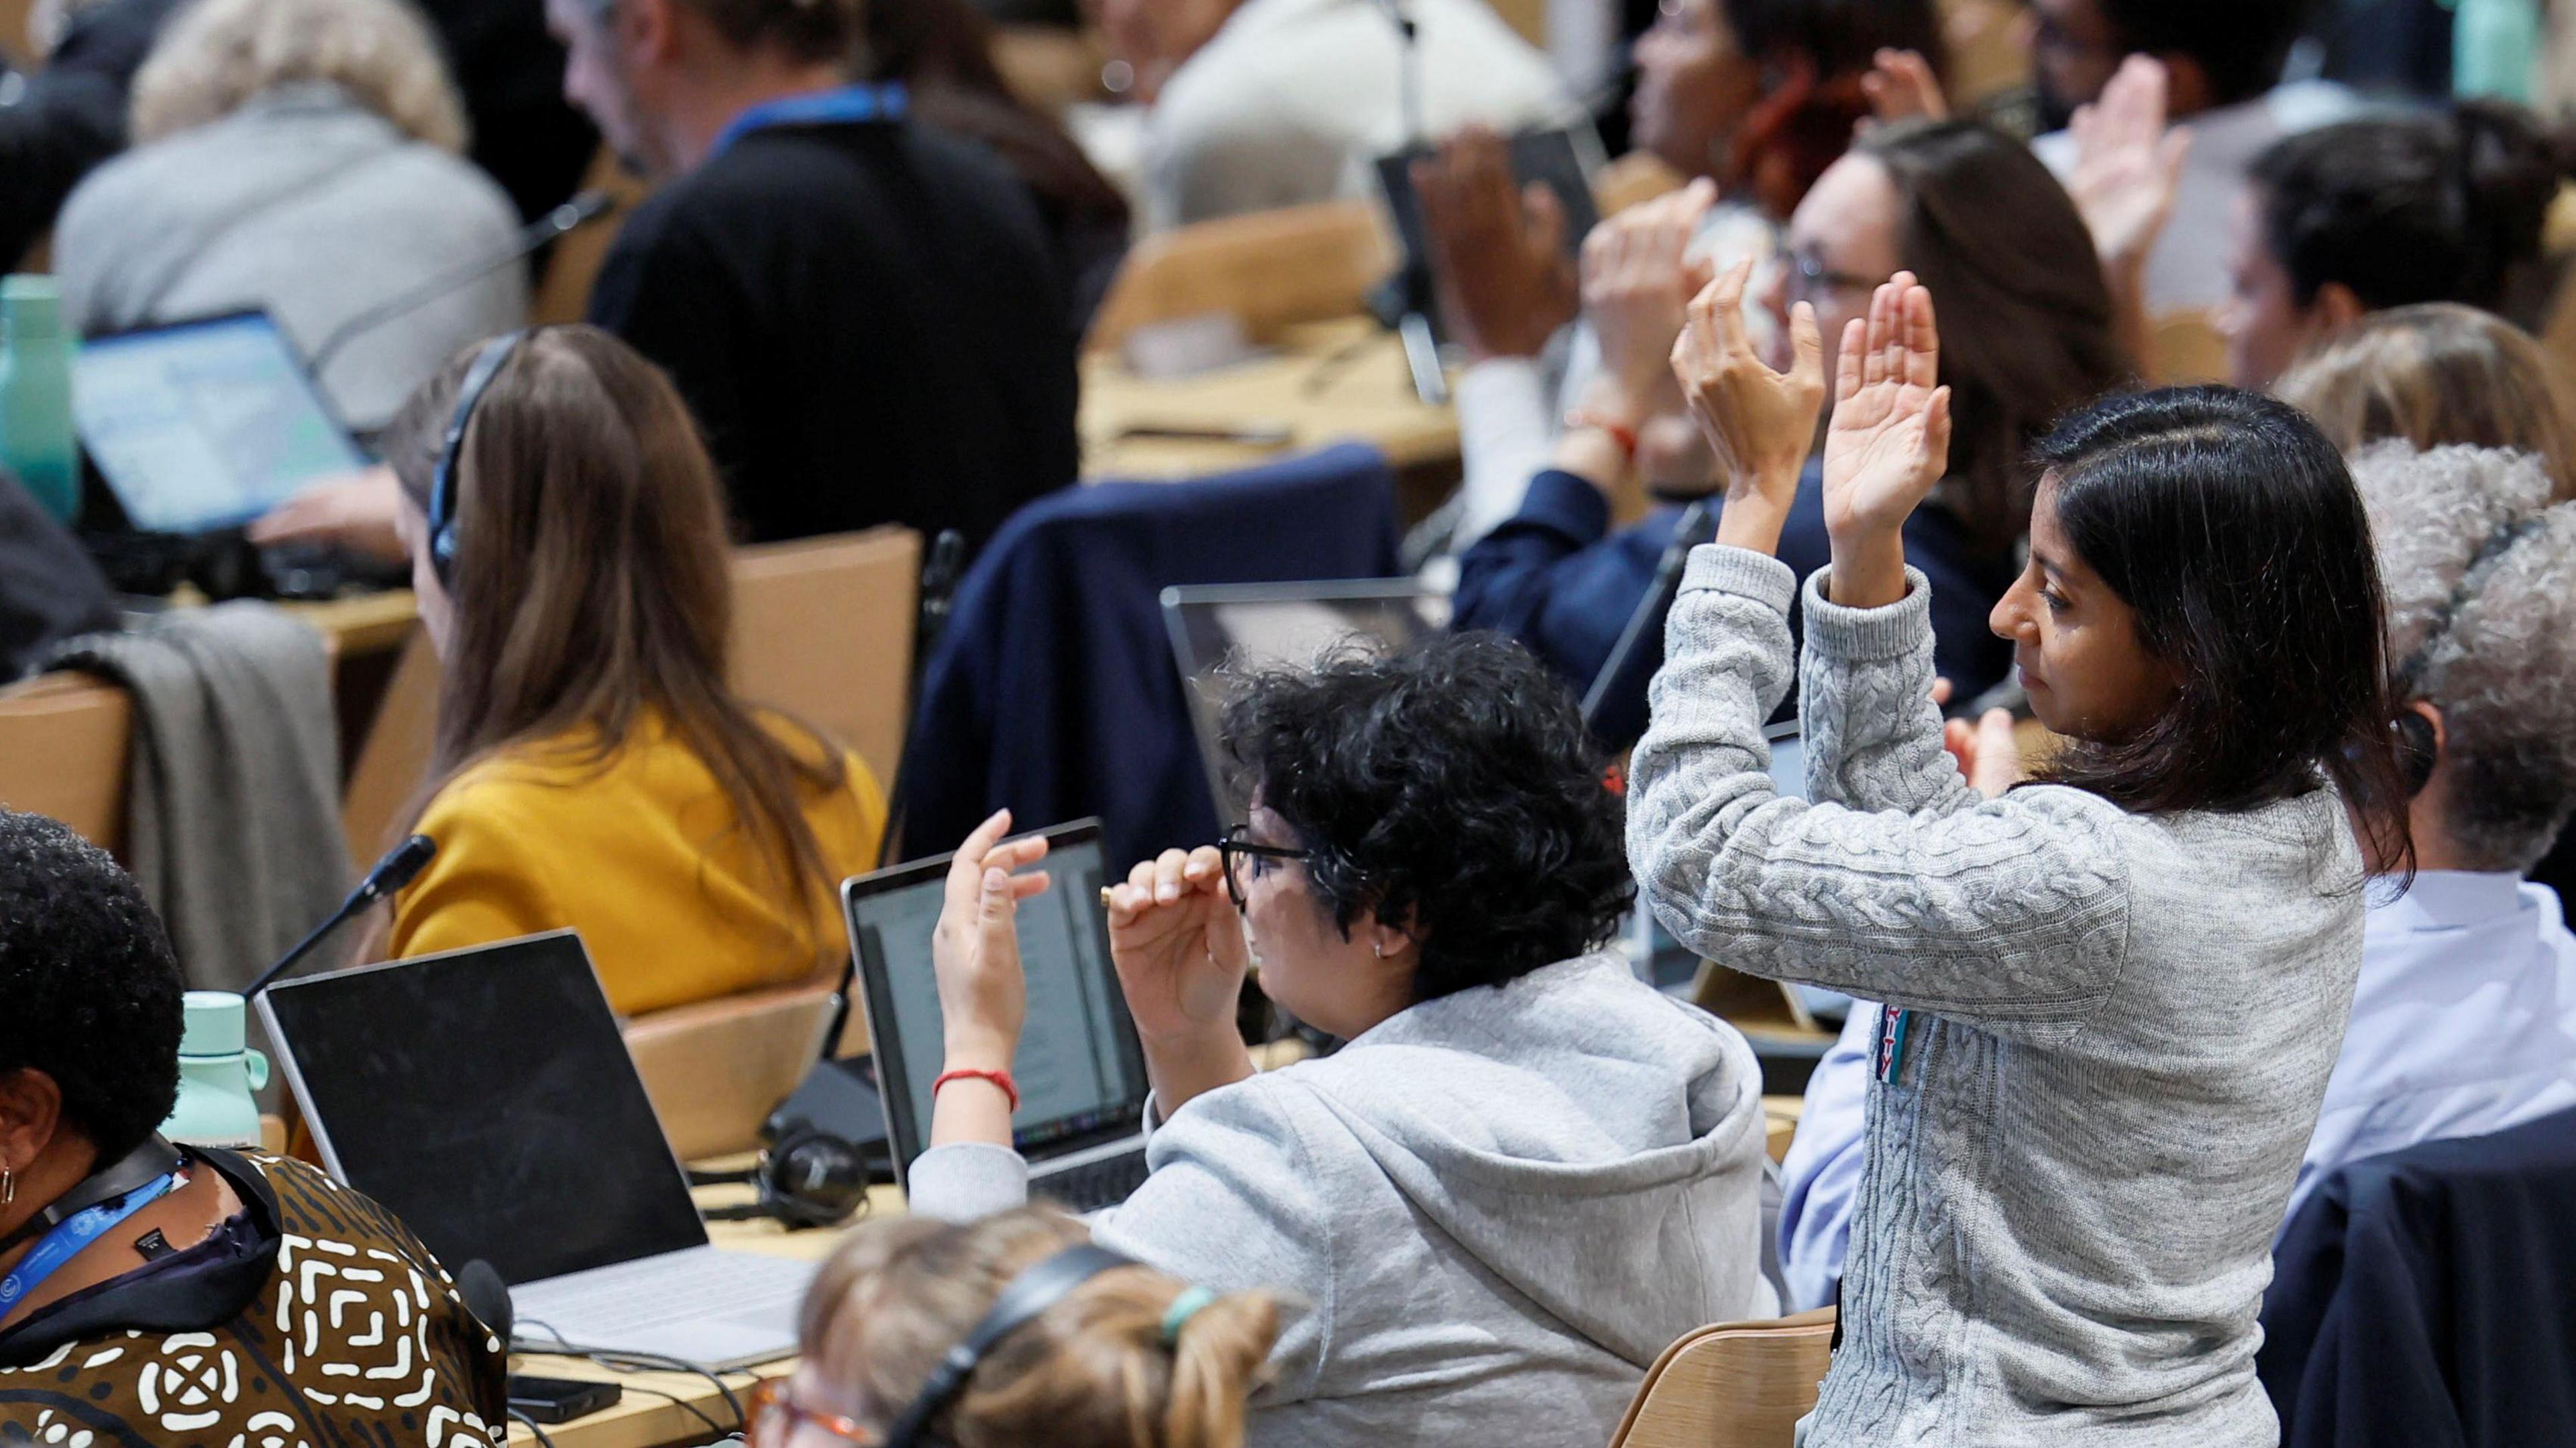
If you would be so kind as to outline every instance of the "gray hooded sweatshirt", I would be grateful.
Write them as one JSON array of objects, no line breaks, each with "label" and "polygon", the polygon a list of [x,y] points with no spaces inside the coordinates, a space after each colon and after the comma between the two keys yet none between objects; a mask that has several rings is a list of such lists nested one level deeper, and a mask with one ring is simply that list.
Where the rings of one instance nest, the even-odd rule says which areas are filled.
[{"label": "gray hooded sweatshirt", "polygon": [[[1607,1443],[1648,1365],[1679,1335],[1707,1322],[1773,1316],[1778,1302],[1760,1270],[1759,1197],[1765,1146],[1756,1059],[1734,1029],[1637,981],[1617,957],[1587,956],[1409,1008],[1326,1057],[1195,1097],[1151,1135],[1148,1182],[1094,1225],[1099,1242],[1219,1292],[1271,1287],[1304,1305],[1284,1330],[1249,1438],[1260,1445],[1504,1441],[1542,1446]],[[1005,1148],[960,1144],[927,1151],[909,1172],[913,1211],[961,1220],[1017,1205],[1027,1197],[1026,1164]]]}]

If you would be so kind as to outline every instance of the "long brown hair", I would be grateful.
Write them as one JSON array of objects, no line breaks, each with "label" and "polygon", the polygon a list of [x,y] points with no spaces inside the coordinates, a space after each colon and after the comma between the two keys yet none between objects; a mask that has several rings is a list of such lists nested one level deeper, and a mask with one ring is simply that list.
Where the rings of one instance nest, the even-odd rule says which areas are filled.
[{"label": "long brown hair", "polygon": [[[1240,1448],[1248,1395],[1260,1382],[1278,1330],[1278,1306],[1259,1292],[1216,1296],[1168,1335],[1165,1320],[1187,1285],[1145,1266],[1103,1271],[998,1343],[977,1365],[955,1405],[931,1419],[934,1440],[960,1448],[1013,1448],[1042,1442],[1054,1448]],[[802,1324],[803,1361],[837,1384],[854,1386],[882,1424],[901,1414],[944,1356],[966,1337],[1020,1271],[1090,1236],[1081,1222],[1040,1205],[957,1226],[914,1217],[862,1224],[825,1267],[806,1296]]]},{"label": "long brown hair", "polygon": [[[801,725],[804,748],[792,747],[727,689],[732,609],[728,538],[717,476],[693,421],[668,377],[621,340],[591,326],[540,328],[516,346],[475,407],[455,465],[455,559],[447,583],[453,612],[426,801],[461,771],[497,753],[583,732],[588,761],[605,765],[651,711],[707,766],[781,888],[830,888],[831,877],[800,800],[848,786],[840,749]],[[413,395],[387,432],[386,455],[411,502],[424,510],[447,426],[477,346],[462,351]]]},{"label": "long brown hair", "polygon": [[2025,145],[1980,122],[1953,120],[1881,127],[1854,147],[1884,164],[1898,192],[1903,219],[1897,255],[1934,295],[1941,312],[1941,380],[1952,388],[1953,437],[1949,473],[1935,497],[1964,522],[1974,543],[1993,554],[2007,553],[2028,527],[2032,493],[2023,455],[2058,417],[2128,379],[2135,369],[2113,336],[2111,303],[2090,234],[2062,187]]},{"label": "long brown hair", "polygon": [[2307,413],[2348,457],[2371,442],[2401,438],[2421,450],[2456,444],[2537,453],[2561,502],[2576,497],[2576,407],[2566,375],[2538,341],[2499,317],[2462,304],[2437,301],[2368,314],[2307,353],[2275,385],[2276,396]]}]

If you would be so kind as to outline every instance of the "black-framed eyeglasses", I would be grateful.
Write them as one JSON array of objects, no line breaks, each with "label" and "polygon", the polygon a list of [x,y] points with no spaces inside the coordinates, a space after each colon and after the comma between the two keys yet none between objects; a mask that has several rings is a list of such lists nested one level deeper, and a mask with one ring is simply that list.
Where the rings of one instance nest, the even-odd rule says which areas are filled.
[{"label": "black-framed eyeglasses", "polygon": [[1312,851],[1263,844],[1249,840],[1249,826],[1239,824],[1228,827],[1218,845],[1230,899],[1239,912],[1247,907],[1247,894],[1242,861],[1252,861],[1257,878],[1261,861],[1302,862],[1311,858]]},{"label": "black-framed eyeglasses", "polygon": [[1785,261],[1790,268],[1792,289],[1801,297],[1810,300],[1829,292],[1863,292],[1873,290],[1880,281],[1833,269],[1811,248],[1795,248],[1785,253]]}]

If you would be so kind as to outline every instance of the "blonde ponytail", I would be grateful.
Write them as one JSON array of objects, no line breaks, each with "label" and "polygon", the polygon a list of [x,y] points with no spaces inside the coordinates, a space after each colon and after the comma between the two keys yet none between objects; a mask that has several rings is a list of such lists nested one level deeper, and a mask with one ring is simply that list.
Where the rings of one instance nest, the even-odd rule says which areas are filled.
[{"label": "blonde ponytail", "polygon": [[1246,1400],[1260,1379],[1278,1331],[1278,1306],[1267,1294],[1249,1293],[1219,1297],[1190,1316],[1168,1345],[1172,1358],[1160,1448],[1237,1448],[1244,1438]]}]

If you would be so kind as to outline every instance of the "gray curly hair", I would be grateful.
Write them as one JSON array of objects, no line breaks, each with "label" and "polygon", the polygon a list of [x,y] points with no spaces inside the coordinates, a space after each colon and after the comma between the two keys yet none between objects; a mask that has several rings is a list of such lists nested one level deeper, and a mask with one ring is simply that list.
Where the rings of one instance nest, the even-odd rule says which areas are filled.
[{"label": "gray curly hair", "polygon": [[2355,457],[2352,469],[2372,521],[2389,608],[2388,648],[2404,694],[2441,710],[2453,790],[2448,828],[2452,844],[2477,868],[2520,872],[2540,860],[2576,808],[2576,587],[2576,502],[2552,504],[2553,480],[2536,454],[2454,445],[2420,452],[2402,441],[2370,446]]}]

